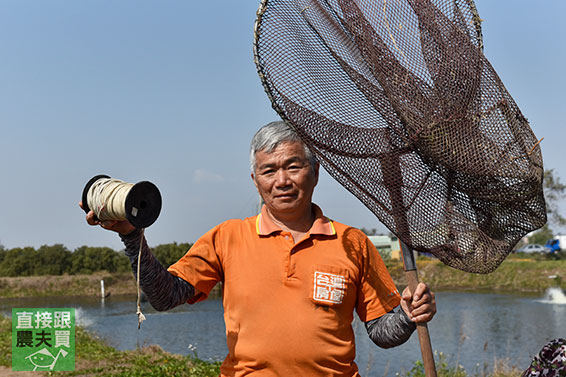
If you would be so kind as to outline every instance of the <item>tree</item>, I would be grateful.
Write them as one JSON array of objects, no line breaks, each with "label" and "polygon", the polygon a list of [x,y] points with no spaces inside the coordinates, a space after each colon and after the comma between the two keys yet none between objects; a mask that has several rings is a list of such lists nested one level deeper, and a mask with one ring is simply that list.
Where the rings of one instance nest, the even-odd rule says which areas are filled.
[{"label": "tree", "polygon": [[152,250],[153,253],[159,262],[165,267],[167,267],[178,261],[181,257],[185,255],[192,245],[193,244],[187,243],[183,243],[179,244],[175,243],[163,244],[153,247]]},{"label": "tree", "polygon": [[93,272],[105,270],[109,272],[125,271],[129,270],[129,264],[126,256],[108,247],[95,247],[81,246],[72,253],[72,265],[70,271],[73,274],[88,274]]},{"label": "tree", "polygon": [[561,202],[566,196],[566,185],[561,182],[559,177],[555,173],[553,169],[544,170],[543,181],[543,188],[546,205],[546,209],[548,220],[544,226],[529,236],[529,243],[544,244],[555,236],[551,226],[562,227],[566,224],[566,218],[561,213],[560,206]]},{"label": "tree", "polygon": [[3,260],[0,264],[0,276],[29,276],[33,275],[34,266],[36,262],[33,261],[37,258],[37,251],[32,247],[26,247],[24,248],[15,248],[4,251],[5,255]]},{"label": "tree", "polygon": [[546,208],[548,216],[548,222],[552,225],[560,227],[566,225],[566,217],[562,216],[560,209],[560,203],[566,196],[566,185],[560,182],[560,178],[555,173],[553,169],[544,170],[543,185],[544,193],[546,204]]},{"label": "tree", "polygon": [[363,226],[360,230],[365,234],[368,236],[373,236],[378,235],[377,230],[376,228],[368,229],[367,229],[364,227]]},{"label": "tree", "polygon": [[39,248],[36,253],[37,257],[34,260],[33,275],[61,275],[70,271],[72,253],[62,244],[56,244],[51,246],[44,245]]},{"label": "tree", "polygon": [[534,233],[529,237],[529,243],[545,245],[546,242],[554,237],[553,231],[549,228],[548,224],[545,224],[544,226]]}]

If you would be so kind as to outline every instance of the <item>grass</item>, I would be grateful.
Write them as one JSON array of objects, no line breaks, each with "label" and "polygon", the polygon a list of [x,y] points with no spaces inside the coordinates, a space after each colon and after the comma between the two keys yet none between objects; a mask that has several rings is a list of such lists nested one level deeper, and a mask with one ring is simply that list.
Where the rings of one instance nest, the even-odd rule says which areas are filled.
[{"label": "grass", "polygon": [[[435,363],[437,375],[439,377],[515,377],[520,376],[522,372],[515,367],[510,366],[508,360],[501,359],[496,361],[493,370],[489,372],[485,370],[478,370],[471,372],[466,371],[462,366],[456,363],[456,365],[452,365],[447,362],[447,357],[442,353],[437,353],[435,356]],[[415,362],[413,368],[403,376],[407,377],[425,377],[425,371],[423,363],[420,360]]]},{"label": "grass", "polygon": [[[112,347],[106,345],[104,341],[90,334],[80,327],[76,328],[76,370],[72,372],[32,372],[38,376],[78,376],[101,377],[150,377],[173,376],[201,377],[218,376],[220,362],[207,362],[190,355],[185,356],[177,355],[166,352],[158,346],[150,346],[132,351],[119,351]],[[0,365],[11,369],[11,319],[0,315]]]},{"label": "grass", "polygon": [[136,286],[132,273],[116,273],[98,272],[87,275],[67,275],[55,276],[51,275],[39,276],[11,277],[0,277],[0,297],[4,298],[50,296],[100,296],[100,280],[104,280],[106,292],[109,292],[115,295],[128,294],[135,294],[136,290]]},{"label": "grass", "polygon": [[[435,259],[419,258],[417,262],[420,280],[425,282],[434,290],[451,290],[455,289],[462,290],[488,291],[504,293],[508,292],[541,293],[552,287],[560,287],[566,290],[566,259],[558,260],[538,259],[534,256],[516,255],[511,255],[493,272],[489,274],[480,274],[466,273],[447,266]],[[400,286],[404,285],[405,279],[402,264],[396,261],[386,261],[387,266],[396,283]]]},{"label": "grass", "polygon": [[11,320],[3,315],[0,315],[0,365],[7,366],[11,366],[11,355],[12,337],[11,333],[12,327]]}]

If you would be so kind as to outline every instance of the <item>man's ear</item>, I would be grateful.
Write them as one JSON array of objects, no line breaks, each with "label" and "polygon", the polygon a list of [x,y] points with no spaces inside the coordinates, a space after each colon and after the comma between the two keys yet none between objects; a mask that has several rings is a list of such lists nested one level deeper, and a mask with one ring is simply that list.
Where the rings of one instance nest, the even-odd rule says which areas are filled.
[{"label": "man's ear", "polygon": [[319,171],[320,165],[317,161],[315,165],[313,168],[314,173],[315,177],[316,183],[318,183],[319,175]]},{"label": "man's ear", "polygon": [[257,190],[257,185],[253,171],[250,175],[253,182]]}]

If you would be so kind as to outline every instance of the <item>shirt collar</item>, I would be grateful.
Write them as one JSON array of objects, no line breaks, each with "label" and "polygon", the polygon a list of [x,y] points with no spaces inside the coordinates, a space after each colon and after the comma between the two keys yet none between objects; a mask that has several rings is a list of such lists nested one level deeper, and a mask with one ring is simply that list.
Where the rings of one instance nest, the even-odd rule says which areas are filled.
[{"label": "shirt collar", "polygon": [[[313,203],[312,205],[315,215],[315,219],[308,234],[315,234],[332,236],[336,234],[336,231],[334,227],[333,221],[324,216],[320,207]],[[282,230],[279,226],[274,223],[267,212],[265,204],[263,206],[261,212],[256,218],[256,231],[258,235],[266,236]]]}]

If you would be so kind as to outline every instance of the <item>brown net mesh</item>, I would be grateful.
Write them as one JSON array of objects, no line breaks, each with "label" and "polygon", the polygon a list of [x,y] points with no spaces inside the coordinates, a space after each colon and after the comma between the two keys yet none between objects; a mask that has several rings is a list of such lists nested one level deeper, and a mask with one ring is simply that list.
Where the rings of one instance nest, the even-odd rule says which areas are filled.
[{"label": "brown net mesh", "polygon": [[489,273],[495,269],[523,236],[547,222],[542,189],[543,166],[540,147],[527,121],[483,54],[480,21],[471,0],[264,0],[258,11],[255,45],[256,61],[261,79],[276,111],[295,129],[331,175],[365,204],[384,225],[415,250],[432,253],[447,265],[469,272]]}]

